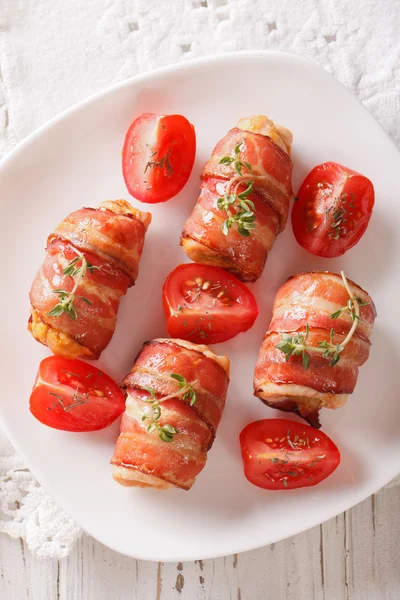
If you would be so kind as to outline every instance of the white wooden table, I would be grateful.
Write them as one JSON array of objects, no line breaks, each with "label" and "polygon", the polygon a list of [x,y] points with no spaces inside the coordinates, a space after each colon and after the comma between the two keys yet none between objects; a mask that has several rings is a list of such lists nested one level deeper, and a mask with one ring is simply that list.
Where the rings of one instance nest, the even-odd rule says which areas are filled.
[{"label": "white wooden table", "polygon": [[69,557],[60,561],[41,561],[34,559],[22,540],[13,540],[4,534],[0,536],[0,600],[337,600],[400,600],[400,486],[384,489],[351,510],[322,525],[297,536],[255,551],[213,560],[168,564],[138,561],[116,554],[85,534]]}]

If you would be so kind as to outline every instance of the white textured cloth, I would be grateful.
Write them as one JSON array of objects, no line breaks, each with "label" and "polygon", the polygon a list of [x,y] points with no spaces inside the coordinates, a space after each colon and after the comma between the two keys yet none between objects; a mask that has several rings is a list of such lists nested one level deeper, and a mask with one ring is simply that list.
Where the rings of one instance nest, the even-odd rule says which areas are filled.
[{"label": "white textured cloth", "polygon": [[[4,154],[34,129],[75,103],[123,79],[160,66],[201,56],[236,50],[271,49],[291,52],[316,62],[331,72],[357,95],[388,132],[396,143],[400,145],[400,125],[398,119],[400,104],[400,3],[396,0],[239,0],[72,0],[66,2],[51,0],[0,0],[0,156]],[[37,556],[59,558],[68,554],[80,530],[36,482],[0,430],[0,530],[26,539],[29,547]]]}]

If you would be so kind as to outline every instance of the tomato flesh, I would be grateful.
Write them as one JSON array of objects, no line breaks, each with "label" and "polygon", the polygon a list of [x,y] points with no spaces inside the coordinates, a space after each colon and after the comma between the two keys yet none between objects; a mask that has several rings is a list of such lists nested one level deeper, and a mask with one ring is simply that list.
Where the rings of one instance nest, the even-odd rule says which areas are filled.
[{"label": "tomato flesh", "polygon": [[299,244],[313,254],[327,258],[341,256],[358,242],[367,228],[372,212],[374,204],[374,190],[372,182],[364,176],[354,171],[336,163],[329,162],[317,166],[310,172],[302,184],[296,197],[292,212],[292,220],[293,232]]},{"label": "tomato flesh", "polygon": [[270,490],[282,490],[313,486],[319,483],[331,474],[338,467],[340,460],[340,453],[337,447],[327,435],[305,424],[283,419],[267,419],[251,423],[244,428],[240,435],[240,442],[245,476],[253,484],[259,487]]},{"label": "tomato flesh", "polygon": [[247,331],[253,324],[258,314],[258,309],[256,301],[253,295],[247,287],[235,277],[218,267],[196,264],[183,264],[174,269],[167,278],[163,287],[163,303],[166,316],[169,335],[196,343],[211,344],[222,342],[232,338],[241,332]]},{"label": "tomato flesh", "polygon": [[116,382],[99,369],[80,360],[69,360],[51,356],[41,361],[38,372],[36,381],[30,397],[30,411],[40,422],[52,428],[76,432],[100,430],[108,426],[123,412],[125,405],[124,394]]},{"label": "tomato flesh", "polygon": [[165,202],[180,192],[189,178],[194,162],[196,147],[195,129],[183,115],[172,115],[160,116],[153,113],[145,113],[133,121],[126,135],[122,155],[122,166],[124,179],[129,193],[142,202],[151,203]]}]

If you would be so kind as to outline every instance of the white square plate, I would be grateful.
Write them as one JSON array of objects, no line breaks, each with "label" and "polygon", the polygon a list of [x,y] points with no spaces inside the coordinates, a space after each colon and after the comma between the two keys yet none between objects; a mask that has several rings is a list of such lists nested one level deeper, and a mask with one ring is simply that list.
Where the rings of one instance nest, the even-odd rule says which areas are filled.
[{"label": "white square plate", "polygon": [[[0,177],[2,282],[0,299],[2,343],[0,349],[2,384],[0,409],[4,426],[16,448],[42,484],[88,533],[116,551],[142,559],[175,561],[214,557],[259,547],[309,528],[360,502],[400,472],[400,407],[397,370],[400,366],[400,320],[398,314],[400,250],[399,155],[394,145],[362,105],[343,87],[322,69],[290,55],[260,52],[225,55],[175,66],[134,78],[79,105],[30,136],[0,164]],[[112,479],[109,463],[119,424],[97,433],[75,434],[45,428],[31,416],[27,404],[39,362],[48,352],[25,331],[29,310],[28,291],[36,270],[43,259],[46,237],[64,216],[84,205],[95,206],[102,200],[128,196],[121,173],[121,150],[125,133],[132,119],[144,111],[184,114],[196,127],[198,147],[195,166],[189,182],[177,198],[161,205],[134,205],[153,212],[153,222],[147,235],[137,284],[122,301],[115,336],[98,364],[119,381],[129,370],[143,341],[166,335],[160,290],[167,273],[187,258],[178,244],[181,229],[197,198],[200,171],[216,143],[242,116],[264,113],[293,131],[294,190],[312,166],[331,159],[366,174],[375,184],[376,204],[368,231],[357,246],[340,259],[318,259],[300,248],[293,238],[290,222],[275,244],[262,277],[253,287],[261,313],[252,330],[214,348],[232,359],[232,376],[226,410],[206,467],[190,492],[120,488]],[[252,486],[243,476],[238,437],[243,426],[256,419],[287,415],[269,409],[252,396],[252,375],[259,347],[271,315],[271,303],[277,289],[290,274],[311,269],[345,270],[346,274],[371,293],[378,310],[369,362],[362,368],[356,390],[345,407],[337,411],[321,411],[322,428],[340,447],[343,459],[335,474],[314,488],[270,493]]]}]

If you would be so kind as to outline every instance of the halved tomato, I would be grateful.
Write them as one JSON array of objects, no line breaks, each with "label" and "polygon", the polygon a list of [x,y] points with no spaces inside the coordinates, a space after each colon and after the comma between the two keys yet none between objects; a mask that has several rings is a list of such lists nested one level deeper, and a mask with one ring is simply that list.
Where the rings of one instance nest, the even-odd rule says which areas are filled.
[{"label": "halved tomato", "polygon": [[122,156],[123,177],[130,194],[143,202],[152,203],[165,202],[180,192],[188,180],[194,163],[196,147],[195,129],[183,115],[172,115],[160,116],[153,113],[145,113],[133,121],[126,135]]},{"label": "halved tomato", "polygon": [[220,268],[194,263],[196,264],[183,264],[174,269],[167,278],[163,287],[163,302],[170,336],[187,340],[196,343],[214,344],[228,340],[240,333],[246,331],[253,325],[258,313],[257,303],[253,295],[247,287],[234,276]]},{"label": "halved tomato", "polygon": [[329,476],[338,467],[340,460],[340,453],[337,447],[326,434],[305,424],[283,419],[267,419],[251,423],[244,428],[240,435],[240,440],[245,477],[253,484],[264,489],[275,490],[293,489],[303,487],[314,486]]},{"label": "halved tomato", "polygon": [[79,360],[62,359],[55,356],[51,356],[41,361],[33,390],[30,399],[30,411],[41,422],[50,427],[63,430],[77,432],[99,430],[108,426],[124,411],[125,405],[124,394],[116,382],[98,368]]},{"label": "halved tomato", "polygon": [[292,214],[292,223],[294,235],[301,246],[313,254],[324,257],[334,257],[341,256],[358,242],[366,230],[374,205],[374,186],[368,178],[348,168],[336,163],[328,162],[315,167],[306,178],[300,188],[294,203]]}]

